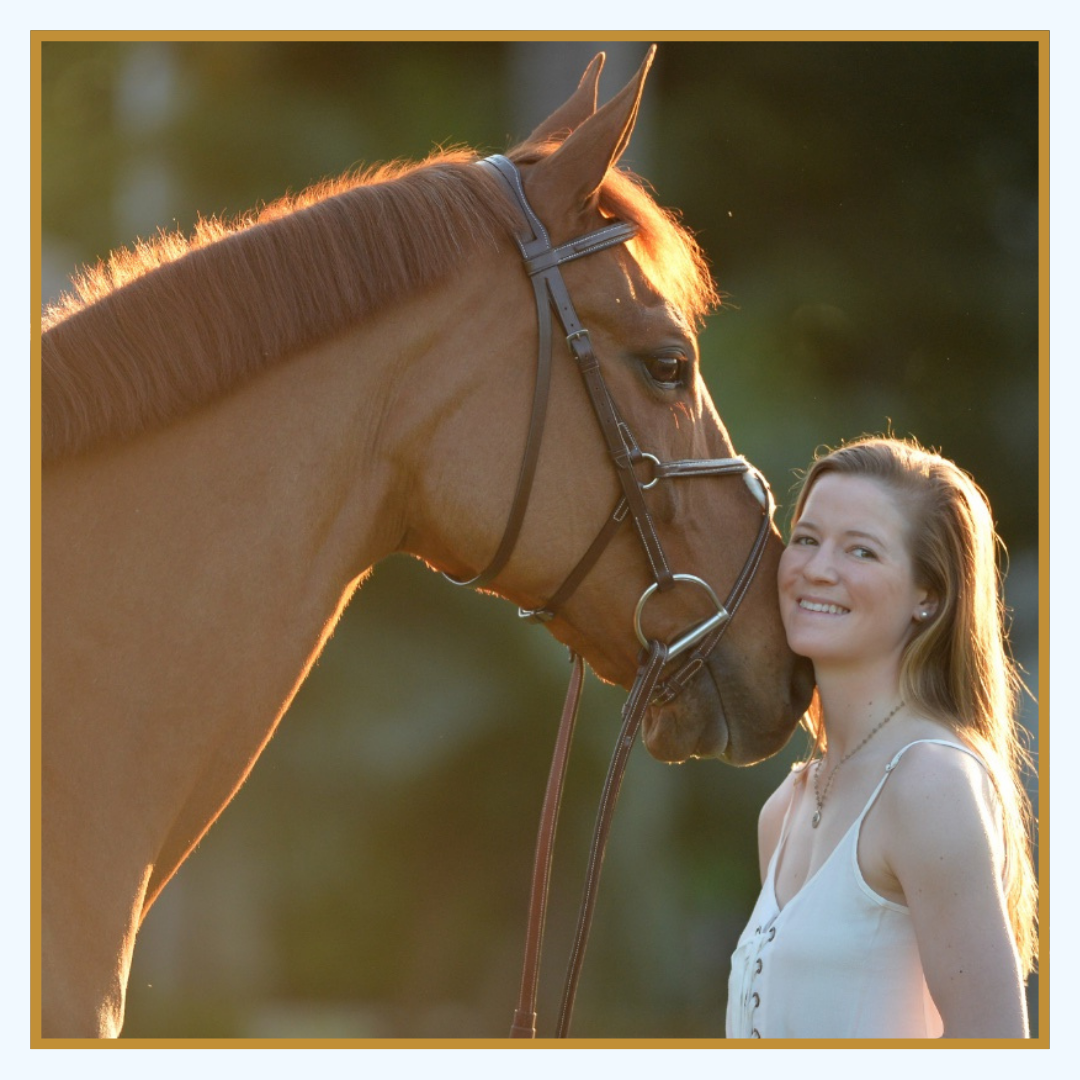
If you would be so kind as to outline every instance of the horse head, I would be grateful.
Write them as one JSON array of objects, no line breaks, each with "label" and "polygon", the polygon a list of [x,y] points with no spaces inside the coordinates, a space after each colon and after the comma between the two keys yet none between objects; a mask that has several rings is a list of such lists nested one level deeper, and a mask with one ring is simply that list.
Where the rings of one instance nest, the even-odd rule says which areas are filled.
[{"label": "horse head", "polygon": [[[540,368],[550,347],[550,419],[541,441],[530,428],[515,499],[510,486],[484,488],[490,499],[473,516],[496,526],[516,514],[521,534],[505,540],[488,572],[466,558],[454,564],[458,578],[492,589],[546,622],[551,634],[587,659],[600,678],[629,687],[645,640],[675,641],[731,604],[725,623],[687,663],[675,664],[644,722],[644,741],[655,758],[672,761],[711,756],[743,765],[780,750],[808,703],[813,683],[808,665],[788,650],[779,615],[774,577],[781,546],[771,521],[772,501],[762,477],[738,458],[700,374],[695,329],[716,295],[695,241],[617,163],[630,141],[652,50],[633,80],[602,108],[595,108],[602,53],[589,65],[574,95],[513,152],[503,177],[526,217],[536,216],[517,237],[534,282],[552,262],[564,258],[565,297],[557,285],[536,288],[536,315],[531,315],[521,267],[506,269],[506,281],[517,281],[527,309],[513,319],[529,332],[505,339],[536,354],[536,317],[540,318]],[[520,460],[527,408],[501,415],[507,481]],[[612,458],[629,457],[645,504],[640,518],[626,503]],[[588,394],[573,360],[584,332],[600,373]],[[549,304],[572,331],[568,337],[556,327],[549,343],[543,328]],[[568,242],[580,237],[588,258],[569,253]],[[613,218],[633,223],[634,236],[619,234]],[[524,500],[520,476],[533,469]],[[499,323],[506,328],[510,308],[502,304]],[[578,321],[566,323],[561,308],[569,308]],[[537,240],[531,234],[547,231],[547,248]],[[522,377],[518,366],[502,382]]]}]

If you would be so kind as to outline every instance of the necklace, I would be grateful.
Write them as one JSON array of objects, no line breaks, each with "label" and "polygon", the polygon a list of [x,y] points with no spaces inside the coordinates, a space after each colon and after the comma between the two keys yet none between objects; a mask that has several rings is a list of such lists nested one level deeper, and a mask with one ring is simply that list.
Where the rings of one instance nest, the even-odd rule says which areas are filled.
[{"label": "necklace", "polygon": [[840,760],[829,776],[823,792],[819,788],[819,776],[821,763],[820,760],[813,776],[816,809],[812,818],[812,827],[816,829],[819,825],[821,820],[822,809],[836,775],[842,766],[869,742],[871,738],[890,721],[905,704],[902,699],[867,735],[858,745]]}]

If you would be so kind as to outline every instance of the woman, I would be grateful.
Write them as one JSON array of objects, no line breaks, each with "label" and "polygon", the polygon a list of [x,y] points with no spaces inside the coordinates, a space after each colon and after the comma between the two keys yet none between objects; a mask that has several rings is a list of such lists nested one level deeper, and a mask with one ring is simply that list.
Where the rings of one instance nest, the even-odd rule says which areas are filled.
[{"label": "woman", "polygon": [[791,773],[764,805],[758,826],[763,889],[732,960],[726,1033],[732,1038],[1019,1038],[1028,1036],[1024,984],[1036,952],[1036,890],[1029,843],[1030,809],[1019,778],[1027,758],[1018,741],[1015,714],[1021,682],[1007,651],[996,561],[997,538],[986,499],[968,475],[951,462],[908,441],[871,437],[816,459],[805,477],[795,506],[793,532],[777,573],[782,616],[792,650],[813,660],[818,690],[806,720],[819,752]]}]

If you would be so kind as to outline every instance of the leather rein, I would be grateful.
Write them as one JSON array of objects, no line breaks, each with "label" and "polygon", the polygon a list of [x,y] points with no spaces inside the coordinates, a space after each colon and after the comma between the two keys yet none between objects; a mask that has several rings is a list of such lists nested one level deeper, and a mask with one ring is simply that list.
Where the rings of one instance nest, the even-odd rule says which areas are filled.
[{"label": "leather rein", "polygon": [[[638,672],[622,712],[622,727],[603,787],[588,863],[583,894],[555,1037],[567,1037],[594,908],[605,848],[624,771],[639,728],[648,705],[669,703],[693,679],[713,651],[745,596],[759,566],[768,538],[775,503],[764,477],[743,457],[663,461],[641,449],[610,395],[587,329],[581,325],[559,268],[562,264],[629,241],[638,231],[637,225],[615,220],[556,248],[527,200],[518,168],[502,154],[478,162],[501,179],[524,218],[516,239],[535,294],[538,329],[537,370],[527,439],[513,501],[501,542],[487,567],[468,581],[447,576],[455,584],[479,587],[490,583],[508,563],[522,528],[540,453],[549,396],[552,349],[552,310],[558,318],[570,352],[579,370],[620,483],[622,495],[591,545],[552,596],[540,608],[518,611],[524,619],[550,621],[593,567],[628,516],[633,522],[654,579],[641,596],[634,613],[634,630],[642,646]],[[697,575],[672,572],[643,493],[665,480],[741,475],[763,508],[762,521],[745,564],[722,604],[709,584]],[[511,1038],[534,1038],[541,950],[556,826],[584,675],[582,657],[571,653],[572,671],[545,793],[535,856],[520,994],[510,1033]],[[642,613],[653,593],[669,591],[681,583],[703,589],[717,610],[669,643],[649,639],[642,630]],[[685,654],[684,662],[662,682],[660,677],[671,660]]]}]

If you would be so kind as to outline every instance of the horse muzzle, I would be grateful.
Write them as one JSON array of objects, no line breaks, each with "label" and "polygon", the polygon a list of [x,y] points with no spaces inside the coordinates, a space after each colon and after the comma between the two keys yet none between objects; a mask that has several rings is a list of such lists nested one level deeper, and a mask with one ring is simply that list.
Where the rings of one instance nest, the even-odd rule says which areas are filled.
[{"label": "horse muzzle", "polygon": [[744,674],[748,668],[722,646],[698,664],[676,696],[658,695],[643,720],[643,741],[651,756],[661,761],[677,763],[693,758],[715,758],[736,766],[753,765],[779,752],[788,742],[809,703],[814,683],[810,662],[792,655],[774,678],[749,681]]}]

